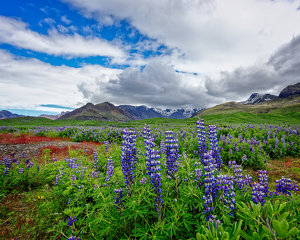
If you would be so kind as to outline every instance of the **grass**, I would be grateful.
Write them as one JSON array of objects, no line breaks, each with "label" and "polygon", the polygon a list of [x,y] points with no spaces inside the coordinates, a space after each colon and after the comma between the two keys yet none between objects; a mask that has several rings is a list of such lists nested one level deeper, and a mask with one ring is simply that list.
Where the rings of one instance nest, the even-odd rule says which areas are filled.
[{"label": "grass", "polygon": [[[154,128],[180,128],[192,126],[195,126],[198,117],[183,119],[174,119],[156,118],[123,122],[113,122],[97,120],[75,120],[71,119],[61,120],[52,120],[44,118],[30,117],[21,117],[19,118],[13,118],[0,120],[0,126],[26,127],[45,126],[98,126],[103,127],[107,126],[118,127],[134,127],[140,128],[147,124]],[[224,113],[219,113],[207,115],[201,115],[200,117],[204,119],[207,124],[224,125],[246,125],[250,124],[257,125],[263,124],[282,125],[287,125],[300,126],[300,111],[295,111],[295,108],[291,107],[290,108],[274,111],[274,113],[254,113],[246,112]]]}]

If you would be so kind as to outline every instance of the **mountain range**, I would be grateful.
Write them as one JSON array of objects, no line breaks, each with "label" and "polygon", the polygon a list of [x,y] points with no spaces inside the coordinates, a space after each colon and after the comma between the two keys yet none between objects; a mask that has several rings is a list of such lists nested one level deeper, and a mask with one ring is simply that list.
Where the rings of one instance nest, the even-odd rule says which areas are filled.
[{"label": "mountain range", "polygon": [[[105,102],[97,104],[89,103],[70,112],[63,112],[57,115],[43,115],[39,116],[55,120],[56,119],[66,119],[89,120],[117,121],[142,120],[152,118],[184,119],[199,115],[208,115],[217,113],[246,112],[269,112],[279,107],[297,106],[299,109],[300,101],[300,83],[287,86],[280,92],[279,97],[271,94],[265,94],[253,93],[246,101],[238,102],[229,102],[218,105],[212,108],[206,109],[189,108],[171,109],[150,108],[144,105],[140,106],[124,105],[116,106],[109,102]],[[8,111],[4,110],[0,112],[0,119],[19,117],[23,115],[14,114]]]},{"label": "mountain range", "polygon": [[2,110],[1,112],[0,110],[0,119],[13,118],[17,117],[21,117],[24,115],[20,115],[12,113],[11,112],[6,110]]},{"label": "mountain range", "polygon": [[287,86],[282,90],[278,96],[273,95],[269,94],[260,94],[256,93],[252,94],[246,101],[240,102],[228,102],[221,104],[215,106],[197,113],[196,116],[200,116],[222,114],[230,114],[239,112],[258,113],[274,113],[291,111],[292,112],[300,112],[300,83],[295,84]]},{"label": "mountain range", "polygon": [[96,105],[89,103],[71,112],[67,113],[57,119],[67,119],[90,120],[118,121],[141,120],[151,118],[160,118],[179,119],[183,119],[191,116],[199,110],[195,108],[193,109],[188,108],[186,109],[168,109],[150,108],[146,106],[138,106],[124,105],[116,106],[108,102],[104,102]]}]

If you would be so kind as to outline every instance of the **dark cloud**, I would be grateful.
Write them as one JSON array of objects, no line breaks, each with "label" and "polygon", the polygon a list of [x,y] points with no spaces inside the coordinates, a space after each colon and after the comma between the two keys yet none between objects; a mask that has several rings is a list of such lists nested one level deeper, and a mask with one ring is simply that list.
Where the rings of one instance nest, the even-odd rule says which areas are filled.
[{"label": "dark cloud", "polygon": [[188,105],[192,105],[198,107],[203,107],[212,102],[216,102],[216,98],[207,95],[199,82],[193,85],[191,83],[191,79],[187,79],[187,74],[184,74],[176,72],[173,67],[155,61],[150,63],[144,68],[128,68],[118,75],[118,79],[113,79],[106,82],[98,81],[96,90],[91,95],[91,92],[84,83],[79,85],[78,88],[86,98],[95,103],[106,100],[111,101],[117,104],[144,104],[149,106],[172,107],[178,107]]},{"label": "dark cloud", "polygon": [[239,68],[232,72],[222,72],[220,79],[214,79],[206,78],[205,84],[208,94],[212,96],[223,96],[232,100],[247,96],[254,92],[264,93],[268,92],[276,94],[286,86],[300,81],[300,35],[294,38],[287,44],[278,49],[269,59],[266,63],[245,68]]}]

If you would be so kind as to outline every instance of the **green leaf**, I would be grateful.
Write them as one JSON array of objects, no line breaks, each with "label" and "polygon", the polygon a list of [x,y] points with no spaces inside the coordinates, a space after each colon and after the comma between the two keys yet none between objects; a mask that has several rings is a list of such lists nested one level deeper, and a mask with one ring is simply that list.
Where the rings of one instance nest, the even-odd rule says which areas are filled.
[{"label": "green leaf", "polygon": [[198,234],[197,232],[196,236],[196,240],[201,240],[206,238],[202,238],[199,232]]},{"label": "green leaf", "polygon": [[241,219],[238,223],[238,224],[236,223],[234,224],[233,229],[230,235],[232,237],[229,239],[236,240],[234,239],[238,240],[240,238],[240,234],[241,226],[243,221]]},{"label": "green leaf", "polygon": [[289,223],[285,220],[281,221],[273,220],[273,222],[272,223],[277,236],[282,237],[280,238],[285,238],[287,234],[287,232],[289,228]]},{"label": "green leaf", "polygon": [[263,231],[269,236],[274,236],[273,232],[265,226],[262,226]]},{"label": "green leaf", "polygon": [[292,227],[294,228],[290,229],[286,235],[286,237],[291,237],[291,236],[296,234],[300,231],[295,227]]},{"label": "green leaf", "polygon": [[281,221],[285,220],[289,214],[289,212],[286,212],[284,213],[280,216],[278,220]]},{"label": "green leaf", "polygon": [[273,207],[271,203],[269,201],[268,204],[266,206],[268,213],[269,216],[273,216]]}]

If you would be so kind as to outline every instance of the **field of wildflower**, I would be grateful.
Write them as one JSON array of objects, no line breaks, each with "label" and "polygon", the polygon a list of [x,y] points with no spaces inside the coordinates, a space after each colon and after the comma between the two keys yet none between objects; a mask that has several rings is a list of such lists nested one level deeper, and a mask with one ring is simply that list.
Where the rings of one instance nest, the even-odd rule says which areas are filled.
[{"label": "field of wildflower", "polygon": [[[35,127],[30,129],[7,127],[0,127],[0,132],[17,136],[24,134],[44,137],[67,138],[75,142],[97,142],[92,153],[87,149],[69,149],[67,158],[52,158],[51,149],[43,151],[42,162],[34,158],[28,158],[25,153],[19,158],[12,155],[3,158],[0,165],[0,239],[7,239],[145,239],[299,239],[300,207],[300,198],[298,191],[299,170],[300,144],[300,130],[294,127],[265,125],[240,127],[205,125],[204,119],[199,119],[195,126],[177,129],[153,129],[147,124],[144,128],[82,127]],[[286,176],[269,175],[271,161],[286,158],[293,159],[295,166],[289,170],[292,177]]]}]

